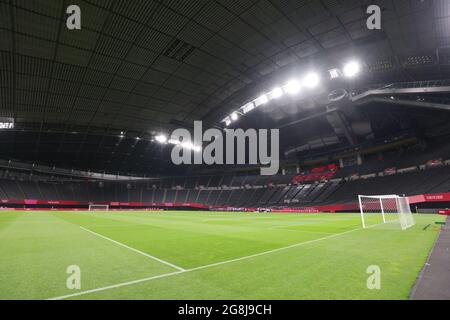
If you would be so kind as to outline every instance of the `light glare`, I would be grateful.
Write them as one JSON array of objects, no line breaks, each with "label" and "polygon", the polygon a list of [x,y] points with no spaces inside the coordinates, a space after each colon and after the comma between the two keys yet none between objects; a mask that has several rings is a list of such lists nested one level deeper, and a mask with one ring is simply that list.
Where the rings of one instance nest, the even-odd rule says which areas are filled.
[{"label": "light glare", "polygon": [[181,146],[184,148],[189,149],[193,149],[193,147],[194,147],[192,143],[188,142],[183,142],[185,143],[181,143]]},{"label": "light glare", "polygon": [[167,141],[167,137],[164,135],[159,135],[155,137],[155,140],[160,143],[166,143]]},{"label": "light glare", "polygon": [[170,139],[168,142],[171,144],[175,145],[179,145],[181,142],[178,140],[174,139]]},{"label": "light glare", "polygon": [[349,78],[356,76],[360,71],[361,69],[361,67],[359,63],[355,61],[354,61],[347,63],[344,67],[344,75]]},{"label": "light glare", "polygon": [[301,85],[299,81],[295,80],[290,80],[286,85],[284,89],[288,94],[294,95],[299,93],[301,89]]},{"label": "light glare", "polygon": [[309,73],[304,79],[304,85],[309,88],[311,89],[317,87],[320,81],[319,76],[315,73]]},{"label": "light glare", "polygon": [[255,107],[254,103],[252,102],[249,103],[243,107],[242,108],[243,113],[246,114],[252,111]]},{"label": "light glare", "polygon": [[268,103],[269,99],[267,95],[265,94],[262,95],[254,101],[255,105],[258,106],[263,105],[267,103]]},{"label": "light glare", "polygon": [[275,88],[271,91],[270,96],[275,99],[277,99],[283,96],[283,94],[284,94],[282,89],[278,87]]}]

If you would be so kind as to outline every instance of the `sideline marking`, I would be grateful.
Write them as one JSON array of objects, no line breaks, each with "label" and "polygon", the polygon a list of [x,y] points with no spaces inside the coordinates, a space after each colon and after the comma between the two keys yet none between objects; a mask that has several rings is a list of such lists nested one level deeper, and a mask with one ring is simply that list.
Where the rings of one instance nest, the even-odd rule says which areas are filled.
[{"label": "sideline marking", "polygon": [[361,228],[354,229],[347,231],[316,239],[287,246],[251,255],[233,259],[224,261],[202,266],[189,269],[185,269],[175,272],[163,274],[159,275],[117,284],[84,291],[48,299],[46,300],[61,300],[78,296],[112,289],[131,285],[168,277],[213,267],[249,259],[256,257],[265,255],[289,249],[296,247],[321,241],[337,237],[342,235],[361,230],[366,230],[386,223],[376,224],[365,229]]},{"label": "sideline marking", "polygon": [[94,235],[114,243],[130,250],[140,254],[154,260],[171,267],[176,269],[180,271],[186,271],[185,269],[173,264],[146,253],[134,248],[128,246],[122,243],[102,235],[80,226],[81,229]]}]

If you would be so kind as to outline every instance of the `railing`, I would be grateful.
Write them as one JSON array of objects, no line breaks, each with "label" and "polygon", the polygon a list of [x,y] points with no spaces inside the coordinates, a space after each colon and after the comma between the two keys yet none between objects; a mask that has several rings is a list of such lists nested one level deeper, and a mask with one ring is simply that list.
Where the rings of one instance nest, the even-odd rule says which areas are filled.
[{"label": "railing", "polygon": [[144,177],[115,175],[110,174],[76,170],[72,169],[72,170],[65,169],[32,164],[9,160],[0,160],[0,168],[8,169],[23,170],[33,172],[41,173],[51,175],[57,175],[75,178],[87,179],[108,180],[114,181],[133,180],[137,180],[144,179]]}]

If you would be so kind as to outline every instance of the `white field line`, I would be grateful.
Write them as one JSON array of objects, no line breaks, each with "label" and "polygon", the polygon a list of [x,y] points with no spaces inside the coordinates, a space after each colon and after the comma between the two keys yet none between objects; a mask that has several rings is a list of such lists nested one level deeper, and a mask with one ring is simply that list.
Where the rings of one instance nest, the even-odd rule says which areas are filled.
[{"label": "white field line", "polygon": [[[228,222],[237,221],[244,221],[249,220],[251,223],[251,220],[255,220],[272,219],[277,218],[276,216],[272,216],[270,217],[240,217],[238,218],[228,217],[228,219],[221,218],[213,219],[209,219],[201,220],[201,222],[226,221]],[[288,226],[298,226],[310,224],[315,224],[313,223],[319,222],[326,221],[324,222],[345,221],[350,221],[355,219],[353,218],[343,219],[341,218],[333,219],[313,218],[309,218],[303,223],[294,225],[288,224],[285,225]],[[197,221],[193,221],[194,223]]]},{"label": "white field line", "polygon": [[[293,248],[329,239],[364,229],[362,228],[358,228],[347,231],[304,242],[299,243],[288,246],[275,249],[251,255],[233,259],[211,264],[184,270],[170,273],[162,274],[157,276],[153,276],[145,278],[117,284],[84,291],[48,299],[49,300],[63,300],[69,298],[97,292],[104,291],[117,288],[136,284],[177,275],[191,272],[204,269],[227,264],[239,261],[247,260],[253,258],[266,255],[277,252],[287,250]],[[380,225],[385,224],[383,223],[368,227],[365,229],[373,228]]]},{"label": "white field line", "polygon": [[[223,218],[218,218],[214,219],[209,219],[201,220],[201,222],[227,222],[242,221],[246,219],[242,218],[232,219],[230,217],[229,219]],[[194,223],[196,222],[195,220]]]},{"label": "white field line", "polygon": [[171,267],[176,269],[180,271],[186,271],[185,269],[173,264],[146,253],[134,248],[128,246],[122,243],[102,235],[83,227],[79,227],[83,230],[103,239],[107,240],[132,251],[140,254],[154,260]]},{"label": "white field line", "polygon": [[176,271],[176,272],[159,275],[141,279],[136,280],[122,283],[104,287],[88,290],[76,293],[58,297],[47,299],[48,300],[62,300],[82,295],[98,292],[130,285],[136,284],[161,278],[169,277],[170,276],[180,274],[187,272],[188,271]]}]

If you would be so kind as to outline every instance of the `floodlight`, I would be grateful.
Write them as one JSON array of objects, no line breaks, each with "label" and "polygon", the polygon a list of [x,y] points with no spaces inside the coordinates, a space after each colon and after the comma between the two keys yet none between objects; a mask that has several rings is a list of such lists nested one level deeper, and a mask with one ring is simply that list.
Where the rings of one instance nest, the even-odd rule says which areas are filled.
[{"label": "floodlight", "polygon": [[311,89],[317,87],[318,83],[319,85],[320,80],[319,76],[315,73],[314,74],[313,72],[306,75],[303,81],[303,84],[307,87]]},{"label": "floodlight", "polygon": [[231,119],[229,118],[227,118],[223,121],[225,122],[225,126],[227,126],[231,125]]},{"label": "floodlight", "polygon": [[258,106],[266,104],[269,100],[268,96],[265,94],[262,95],[256,99],[254,101],[255,106]]},{"label": "floodlight", "polygon": [[158,142],[163,144],[167,142],[167,138],[166,136],[161,134],[161,135],[156,136],[155,139]]},{"label": "floodlight", "polygon": [[232,121],[237,121],[239,119],[239,115],[235,112],[233,113],[232,113],[230,117]]},{"label": "floodlight", "polygon": [[301,89],[301,85],[299,81],[295,80],[292,80],[288,82],[284,88],[285,92],[286,92],[289,94],[294,95],[300,92]]},{"label": "floodlight", "polygon": [[349,78],[354,77],[361,71],[361,66],[358,62],[354,61],[347,63],[344,67],[343,71],[345,76]]},{"label": "floodlight", "polygon": [[175,139],[171,139],[167,142],[174,145],[179,145],[181,142],[178,140]]},{"label": "floodlight", "polygon": [[254,111],[255,106],[253,102],[251,102],[247,104],[241,108],[242,112],[245,114],[246,114],[252,111],[253,109]]},{"label": "floodlight", "polygon": [[270,93],[270,96],[275,99],[277,99],[283,96],[283,90],[279,87],[274,88]]},{"label": "floodlight", "polygon": [[181,146],[186,149],[193,149],[194,147],[192,143],[190,142],[185,142],[181,143]]}]

